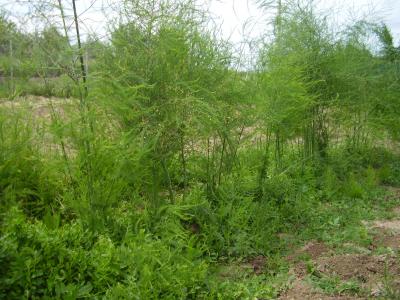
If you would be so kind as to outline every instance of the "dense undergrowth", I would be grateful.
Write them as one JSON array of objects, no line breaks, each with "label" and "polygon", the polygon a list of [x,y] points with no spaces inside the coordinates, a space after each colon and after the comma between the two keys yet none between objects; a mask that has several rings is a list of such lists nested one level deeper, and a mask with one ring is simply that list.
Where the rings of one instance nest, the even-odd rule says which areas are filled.
[{"label": "dense undergrowth", "polygon": [[[0,104],[0,268],[0,299],[74,299],[81,298],[132,299],[239,299],[276,298],[287,283],[289,269],[283,257],[304,240],[315,239],[334,245],[347,241],[368,242],[368,233],[358,227],[361,221],[387,214],[394,202],[386,199],[384,186],[400,186],[400,161],[398,156],[399,118],[399,53],[386,26],[360,22],[334,34],[324,18],[317,16],[307,6],[285,5],[276,19],[274,39],[260,46],[258,63],[245,71],[233,67],[238,63],[228,43],[218,40],[206,25],[208,16],[194,7],[191,1],[168,2],[154,10],[153,1],[126,1],[122,22],[110,27],[111,37],[108,42],[94,42],[83,45],[91,50],[87,81],[83,83],[75,57],[83,52],[52,27],[35,36],[24,33],[3,18],[0,30],[15,35],[14,60],[1,57],[5,75],[13,68],[13,78],[2,84],[0,92],[10,99]],[[220,275],[219,266],[261,255],[269,258],[261,274],[238,274],[227,279]],[[34,99],[24,94],[71,98],[47,100],[43,113],[38,114]],[[368,39],[374,36],[380,40],[380,51],[371,48]],[[281,239],[286,234],[293,238],[291,247]],[[31,53],[26,53],[26,43],[35,45]],[[45,42],[47,55],[40,55]]]}]

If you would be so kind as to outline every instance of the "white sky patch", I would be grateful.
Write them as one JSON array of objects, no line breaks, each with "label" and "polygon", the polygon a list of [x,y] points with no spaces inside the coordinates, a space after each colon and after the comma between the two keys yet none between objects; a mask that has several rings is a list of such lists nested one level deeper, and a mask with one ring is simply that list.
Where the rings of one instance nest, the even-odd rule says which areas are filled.
[{"label": "white sky patch", "polygon": [[[338,26],[361,18],[367,18],[367,20],[378,22],[384,21],[391,29],[396,41],[400,41],[400,0],[377,0],[373,1],[369,0],[317,0],[316,3],[317,10],[321,11],[324,15],[328,15]],[[272,18],[274,13],[273,8],[268,15],[251,0],[222,0],[218,1],[210,1],[210,11],[222,21],[222,31],[224,38],[229,38],[234,42],[239,42],[246,39],[260,36],[264,32]]]},{"label": "white sky patch", "polygon": [[[197,0],[206,5],[215,19],[215,23],[223,39],[229,39],[232,43],[237,44],[253,40],[260,36],[267,31],[272,29],[267,25],[272,21],[274,14],[274,8],[268,11],[262,9],[252,0]],[[391,29],[397,44],[399,44],[400,38],[400,0],[315,0],[316,8],[331,18],[331,22],[339,26],[349,21],[365,17],[371,21],[384,21]],[[106,27],[108,22],[117,16],[110,7],[114,7],[120,0],[76,0],[81,28],[85,38],[89,33],[94,33],[101,37],[106,37],[107,31]],[[27,0],[0,0],[0,7],[9,12],[11,16],[30,29],[35,28],[40,28],[39,22],[35,22],[24,17],[29,12]],[[72,6],[70,0],[62,0],[68,20],[67,26],[72,27]],[[60,25],[59,13],[56,11],[46,16],[50,22],[58,21]],[[46,3],[57,5],[57,0],[34,0],[29,2],[41,5]]]}]

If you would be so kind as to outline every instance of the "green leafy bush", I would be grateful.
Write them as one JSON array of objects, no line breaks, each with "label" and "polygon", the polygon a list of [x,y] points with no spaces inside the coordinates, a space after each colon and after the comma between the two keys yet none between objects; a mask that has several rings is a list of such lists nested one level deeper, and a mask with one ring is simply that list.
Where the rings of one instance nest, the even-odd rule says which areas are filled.
[{"label": "green leafy bush", "polygon": [[207,264],[198,258],[201,253],[190,245],[190,241],[161,240],[151,236],[143,230],[128,233],[120,244],[115,244],[105,235],[93,236],[77,223],[68,224],[57,229],[50,229],[40,222],[29,222],[18,209],[12,208],[5,218],[2,228],[2,240],[0,254],[0,263],[2,267],[0,297],[6,299],[19,299],[22,295],[27,298],[52,298],[73,299],[98,296],[115,297],[127,299],[138,298],[154,299],[165,298],[184,299],[195,296],[204,283],[204,278],[207,271]]}]

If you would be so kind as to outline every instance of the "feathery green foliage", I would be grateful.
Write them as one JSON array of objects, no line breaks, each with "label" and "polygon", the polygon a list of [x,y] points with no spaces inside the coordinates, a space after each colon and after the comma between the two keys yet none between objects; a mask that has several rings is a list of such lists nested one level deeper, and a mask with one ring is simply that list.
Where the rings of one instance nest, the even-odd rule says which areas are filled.
[{"label": "feathery green foliage", "polygon": [[[277,298],[285,289],[290,276],[284,255],[306,239],[319,239],[335,245],[348,241],[366,244],[370,238],[358,226],[362,220],[372,219],[394,205],[394,201],[384,200],[381,185],[399,186],[400,168],[398,153],[400,98],[398,49],[387,25],[358,22],[341,31],[334,31],[325,17],[316,14],[311,3],[279,2],[273,37],[266,39],[260,46],[256,63],[245,70],[235,69],[237,58],[231,43],[220,39],[209,26],[210,16],[193,1],[122,0],[119,22],[109,24],[110,38],[105,41],[92,37],[79,47],[56,26],[47,26],[35,34],[26,32],[4,17],[0,17],[0,95],[0,157],[0,299],[79,299],[246,299]],[[253,257],[268,257],[261,270],[248,266]],[[332,292],[333,278],[314,279],[321,287]],[[381,52],[372,48],[368,41],[372,36],[379,40]],[[293,238],[288,244],[284,239],[285,234]],[[12,54],[9,46],[10,38],[13,44]]]}]

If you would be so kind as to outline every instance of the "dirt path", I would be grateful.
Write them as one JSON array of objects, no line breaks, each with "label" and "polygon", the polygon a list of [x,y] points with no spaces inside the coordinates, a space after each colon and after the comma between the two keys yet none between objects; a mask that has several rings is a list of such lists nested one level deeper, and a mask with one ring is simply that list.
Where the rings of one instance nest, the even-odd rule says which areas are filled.
[{"label": "dirt path", "polygon": [[65,109],[69,110],[78,105],[77,100],[72,98],[64,99],[64,98],[36,96],[29,95],[12,100],[4,99],[0,99],[0,107],[8,109],[13,110],[19,111],[23,109],[27,109],[30,113],[30,116],[44,120],[51,120],[52,109],[60,116],[64,116],[66,113]]},{"label": "dirt path", "polygon": [[[373,238],[368,248],[361,247],[354,245],[353,249],[358,249],[358,251],[348,251],[348,253],[338,253],[321,242],[310,242],[287,258],[292,262],[291,274],[293,278],[287,290],[282,293],[279,299],[323,299],[400,299],[400,206],[394,210],[395,218],[390,220],[380,220],[372,222],[364,222],[364,225]],[[393,194],[400,199],[399,189]],[[307,257],[307,260],[301,260],[300,257]]]}]

